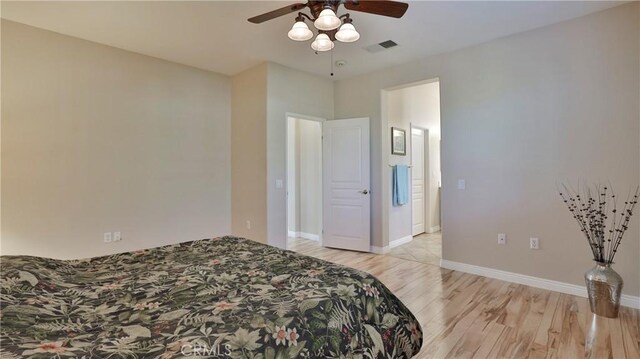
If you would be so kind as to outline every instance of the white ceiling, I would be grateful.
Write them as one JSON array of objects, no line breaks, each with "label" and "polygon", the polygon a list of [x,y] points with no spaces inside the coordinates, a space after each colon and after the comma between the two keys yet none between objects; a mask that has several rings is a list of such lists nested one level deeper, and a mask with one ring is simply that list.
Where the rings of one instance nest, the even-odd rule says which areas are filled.
[{"label": "white ceiling", "polygon": [[[329,75],[331,62],[329,53],[314,54],[308,43],[292,42],[286,35],[296,15],[292,14],[258,25],[250,23],[245,19],[296,1],[152,1],[64,2],[2,1],[1,14],[3,18],[72,36],[180,63],[229,75],[235,74],[264,61],[273,61],[290,67],[324,76]],[[570,1],[566,2],[545,1],[541,2],[519,1],[499,2],[471,1],[443,2],[411,1],[408,11],[401,20],[355,12],[351,13],[356,27],[361,34],[360,41],[350,44],[337,44],[333,56],[334,60],[345,60],[348,65],[335,70],[336,78],[344,78],[424,57],[449,51],[542,26],[581,16],[618,5],[623,2]],[[398,43],[398,47],[374,54],[365,51],[364,47],[390,39]]]}]

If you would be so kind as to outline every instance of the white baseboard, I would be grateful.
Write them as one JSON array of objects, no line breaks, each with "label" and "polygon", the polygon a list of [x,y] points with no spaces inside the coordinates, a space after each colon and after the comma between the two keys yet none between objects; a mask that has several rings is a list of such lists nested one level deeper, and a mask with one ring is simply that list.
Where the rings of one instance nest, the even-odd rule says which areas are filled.
[{"label": "white baseboard", "polygon": [[430,233],[428,234],[439,232],[441,230],[441,226],[439,225],[435,226],[434,226],[430,228],[429,229],[427,233]]},{"label": "white baseboard", "polygon": [[402,237],[392,241],[389,244],[389,249],[392,248],[411,242],[413,240],[413,236],[409,235],[409,236]]},{"label": "white baseboard", "polygon": [[389,246],[381,247],[374,246],[370,246],[370,251],[371,253],[380,254],[385,254],[389,252]]},{"label": "white baseboard", "polygon": [[303,232],[288,231],[288,236],[294,238],[302,238],[311,240],[315,241],[319,241],[319,236],[320,235]]},{"label": "white baseboard", "polygon": [[[440,266],[444,268],[477,275],[530,286],[564,293],[587,298],[587,292],[584,286],[577,285],[556,281],[536,277],[510,272],[484,267],[468,264],[441,259]],[[621,297],[621,305],[633,308],[640,309],[640,297],[623,294]]]},{"label": "white baseboard", "polygon": [[370,248],[369,252],[376,254],[385,254],[389,252],[391,248],[393,248],[406,243],[410,242],[414,238],[411,236],[406,236],[392,241],[386,246],[382,247],[374,246],[370,246]]},{"label": "white baseboard", "polygon": [[303,232],[299,232],[299,237],[315,241],[319,241],[319,235],[315,234],[307,233]]}]

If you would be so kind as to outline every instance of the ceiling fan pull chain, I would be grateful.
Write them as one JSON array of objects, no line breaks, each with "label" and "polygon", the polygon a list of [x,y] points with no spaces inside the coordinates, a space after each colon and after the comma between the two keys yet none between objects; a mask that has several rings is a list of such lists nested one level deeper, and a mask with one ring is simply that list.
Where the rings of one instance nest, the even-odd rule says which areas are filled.
[{"label": "ceiling fan pull chain", "polygon": [[333,68],[334,63],[333,60],[333,51],[334,51],[332,47],[330,57],[331,66],[330,64],[330,74],[333,78],[334,75]]}]

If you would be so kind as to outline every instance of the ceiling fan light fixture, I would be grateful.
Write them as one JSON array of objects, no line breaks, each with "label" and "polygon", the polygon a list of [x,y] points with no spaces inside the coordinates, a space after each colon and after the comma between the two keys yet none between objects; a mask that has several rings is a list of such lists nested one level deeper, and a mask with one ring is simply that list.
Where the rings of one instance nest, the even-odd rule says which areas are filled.
[{"label": "ceiling fan light fixture", "polygon": [[328,51],[334,48],[335,44],[331,40],[327,34],[321,33],[320,33],[312,43],[311,46],[313,50],[320,52]]},{"label": "ceiling fan light fixture", "polygon": [[337,28],[341,25],[341,20],[336,15],[334,11],[330,8],[324,8],[318,16],[318,18],[314,21],[314,25],[317,29],[326,31],[333,30]]},{"label": "ceiling fan light fixture", "polygon": [[288,37],[292,40],[297,41],[307,41],[313,37],[313,32],[309,28],[304,21],[296,21],[288,33]]},{"label": "ceiling fan light fixture", "polygon": [[335,35],[336,40],[347,43],[356,41],[360,38],[360,34],[356,30],[352,23],[348,22],[343,24]]}]

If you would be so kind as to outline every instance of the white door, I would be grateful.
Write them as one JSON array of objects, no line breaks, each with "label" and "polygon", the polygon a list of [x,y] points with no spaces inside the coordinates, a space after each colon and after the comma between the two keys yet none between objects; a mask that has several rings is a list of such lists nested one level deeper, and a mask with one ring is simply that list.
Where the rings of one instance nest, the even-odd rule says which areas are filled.
[{"label": "white door", "polygon": [[412,200],[412,235],[414,236],[426,232],[425,193],[425,131],[420,129],[412,129],[411,156]]},{"label": "white door", "polygon": [[323,246],[360,251],[370,251],[370,157],[369,118],[348,119],[323,122]]}]

